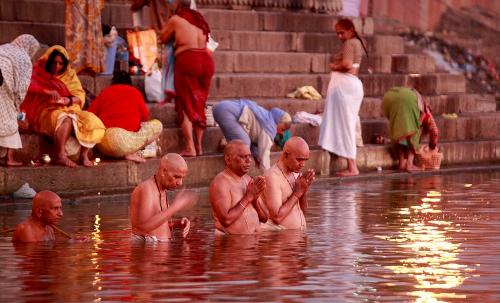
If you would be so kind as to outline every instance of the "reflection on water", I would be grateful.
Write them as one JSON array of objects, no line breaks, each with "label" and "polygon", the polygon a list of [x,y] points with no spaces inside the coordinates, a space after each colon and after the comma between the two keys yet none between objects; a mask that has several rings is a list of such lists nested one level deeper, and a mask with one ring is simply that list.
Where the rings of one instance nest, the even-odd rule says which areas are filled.
[{"label": "reflection on water", "polygon": [[[500,274],[500,188],[500,173],[485,173],[390,179],[315,185],[309,198],[308,229],[306,233],[292,231],[267,233],[257,236],[215,237],[208,201],[204,193],[197,207],[184,213],[192,219],[192,232],[186,240],[177,239],[169,244],[135,244],[129,241],[128,206],[126,202],[65,204],[61,228],[74,233],[80,232],[92,239],[87,243],[69,243],[63,240],[52,244],[34,244],[13,246],[7,236],[0,239],[0,302],[99,302],[122,301],[145,302],[155,301],[178,302],[362,302],[366,301],[415,302],[500,302]],[[13,226],[29,214],[30,205],[5,204],[0,206],[0,228],[5,229]]]}]

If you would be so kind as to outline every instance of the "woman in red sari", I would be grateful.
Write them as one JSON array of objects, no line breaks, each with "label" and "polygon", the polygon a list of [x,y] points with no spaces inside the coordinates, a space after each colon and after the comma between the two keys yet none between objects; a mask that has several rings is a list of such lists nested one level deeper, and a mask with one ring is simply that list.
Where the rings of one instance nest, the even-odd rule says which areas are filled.
[{"label": "woman in red sari", "polygon": [[54,139],[56,144],[56,152],[55,163],[69,167],[78,166],[68,156],[77,155],[81,148],[80,156],[81,164],[85,166],[91,166],[92,162],[88,158],[88,150],[103,139],[105,131],[104,125],[98,117],[91,113],[82,110],[85,98],[85,93],[75,72],[69,64],[69,58],[65,48],[57,45],[49,48],[46,52],[34,65],[31,82],[25,99],[21,106],[21,110],[25,112],[30,127],[34,132],[46,135]]}]

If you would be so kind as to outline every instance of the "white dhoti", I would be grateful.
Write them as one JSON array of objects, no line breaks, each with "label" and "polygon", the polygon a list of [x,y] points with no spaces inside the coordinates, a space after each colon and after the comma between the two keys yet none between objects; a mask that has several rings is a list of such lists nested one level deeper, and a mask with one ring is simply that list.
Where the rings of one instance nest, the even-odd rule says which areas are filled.
[{"label": "white dhoti", "polygon": [[358,114],[364,94],[362,82],[354,75],[347,73],[332,72],[325,102],[325,108],[322,123],[320,129],[319,144],[323,149],[342,157],[352,159],[356,159],[356,125],[359,120]]}]

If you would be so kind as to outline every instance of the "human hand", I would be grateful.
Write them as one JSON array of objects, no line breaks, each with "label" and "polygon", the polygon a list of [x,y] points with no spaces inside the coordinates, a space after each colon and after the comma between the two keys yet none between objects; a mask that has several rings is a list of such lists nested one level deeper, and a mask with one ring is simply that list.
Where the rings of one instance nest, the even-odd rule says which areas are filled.
[{"label": "human hand", "polygon": [[66,106],[68,106],[70,103],[71,102],[69,98],[67,97],[62,97],[57,100],[52,102],[55,104]]},{"label": "human hand", "polygon": [[192,205],[196,203],[198,199],[198,195],[194,192],[189,190],[183,189],[179,191],[179,192],[175,197],[172,204],[171,203],[170,208],[175,212],[177,212]]},{"label": "human hand", "polygon": [[263,176],[259,176],[257,177],[256,177],[248,184],[245,195],[253,202],[255,200],[261,195],[264,190],[266,186],[266,180]]},{"label": "human hand", "polygon": [[188,219],[189,218],[183,217],[180,222],[181,226],[183,229],[182,234],[183,238],[186,238],[190,230],[190,220]]},{"label": "human hand", "polygon": [[312,183],[315,179],[315,173],[313,169],[308,169],[307,171],[300,175],[297,179],[295,183],[295,189],[294,194],[296,194],[298,198],[302,197],[307,191]]},{"label": "human hand", "polygon": [[18,120],[18,126],[21,131],[27,131],[29,128],[29,123],[27,119],[23,120]]},{"label": "human hand", "polygon": [[53,102],[57,102],[61,97],[59,93],[55,90],[45,90],[44,93],[51,97],[51,99]]}]

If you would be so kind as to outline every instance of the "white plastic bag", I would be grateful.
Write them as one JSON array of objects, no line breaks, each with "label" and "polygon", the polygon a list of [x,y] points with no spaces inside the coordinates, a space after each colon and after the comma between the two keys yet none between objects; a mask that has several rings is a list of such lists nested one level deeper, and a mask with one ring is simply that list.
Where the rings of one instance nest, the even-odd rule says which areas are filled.
[{"label": "white plastic bag", "polygon": [[148,102],[159,102],[163,101],[162,87],[161,82],[161,73],[162,72],[157,69],[153,69],[153,71],[152,72],[147,74],[145,78],[145,87],[146,97]]}]

